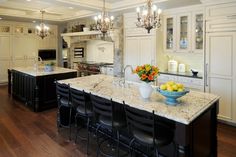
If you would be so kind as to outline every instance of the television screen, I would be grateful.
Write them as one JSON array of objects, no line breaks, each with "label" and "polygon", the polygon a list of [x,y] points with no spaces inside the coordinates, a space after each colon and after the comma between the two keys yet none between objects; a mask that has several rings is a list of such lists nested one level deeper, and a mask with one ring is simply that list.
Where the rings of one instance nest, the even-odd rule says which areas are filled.
[{"label": "television screen", "polygon": [[38,50],[38,56],[42,58],[42,60],[56,60],[56,50],[54,49],[42,49]]}]

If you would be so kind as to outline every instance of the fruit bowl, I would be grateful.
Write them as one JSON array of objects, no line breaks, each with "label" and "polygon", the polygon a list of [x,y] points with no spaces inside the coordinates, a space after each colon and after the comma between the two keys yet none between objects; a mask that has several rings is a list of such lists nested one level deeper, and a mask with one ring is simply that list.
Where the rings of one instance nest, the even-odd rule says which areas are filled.
[{"label": "fruit bowl", "polygon": [[183,96],[188,93],[189,93],[189,90],[185,90],[180,92],[175,91],[177,92],[174,91],[162,90],[159,88],[157,88],[157,91],[161,94],[166,97],[165,103],[168,105],[174,105],[178,104],[178,103],[177,99]]}]

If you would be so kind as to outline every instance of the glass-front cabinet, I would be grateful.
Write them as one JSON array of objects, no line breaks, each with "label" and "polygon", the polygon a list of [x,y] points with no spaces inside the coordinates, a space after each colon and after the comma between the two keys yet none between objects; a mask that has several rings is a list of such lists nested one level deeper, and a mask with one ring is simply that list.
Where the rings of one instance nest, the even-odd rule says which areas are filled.
[{"label": "glass-front cabinet", "polygon": [[184,14],[182,15],[178,15],[177,18],[177,46],[178,44],[177,49],[177,51],[180,52],[189,52],[190,50],[190,36],[191,32],[190,27],[191,22],[190,18],[191,18],[190,14]]},{"label": "glass-front cabinet", "polygon": [[194,14],[193,15],[193,28],[194,28],[192,32],[193,36],[192,50],[195,52],[202,52],[203,50],[204,44],[203,40],[204,42],[204,18],[203,13],[196,13]]},{"label": "glass-front cabinet", "polygon": [[204,42],[204,17],[203,12],[189,12],[191,13],[176,14],[172,16],[170,15],[164,16],[163,21],[164,19],[164,51],[167,52],[175,52],[194,53],[198,52],[202,53],[203,52]]},{"label": "glass-front cabinet", "polygon": [[164,32],[165,32],[164,39],[165,37],[164,42],[164,46],[165,50],[170,52],[175,51],[176,47],[176,23],[175,21],[176,17],[174,16],[167,16],[169,17],[165,17],[164,19],[165,27],[166,25]]}]

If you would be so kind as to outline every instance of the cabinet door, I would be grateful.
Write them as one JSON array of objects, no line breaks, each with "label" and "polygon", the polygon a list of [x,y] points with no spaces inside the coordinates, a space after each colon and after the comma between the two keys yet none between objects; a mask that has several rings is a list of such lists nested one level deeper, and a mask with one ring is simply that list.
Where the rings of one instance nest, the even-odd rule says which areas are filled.
[{"label": "cabinet door", "polygon": [[25,65],[28,66],[33,66],[35,61],[35,58],[38,54],[38,45],[37,38],[32,36],[28,37],[25,41],[27,42],[27,47],[26,45],[24,52],[26,61],[25,59]]},{"label": "cabinet door", "polygon": [[14,46],[12,48],[13,64],[12,62],[13,67],[21,67],[26,65],[25,62],[25,50],[28,45],[25,41],[25,38],[21,35],[17,36],[16,34],[14,37],[13,35],[13,44]]},{"label": "cabinet door", "polygon": [[177,16],[177,51],[180,52],[192,52],[190,51],[191,49],[191,39],[190,41],[191,33],[191,17],[190,15],[192,14],[181,14]]},{"label": "cabinet door", "polygon": [[155,65],[156,63],[156,45],[155,47],[156,43],[155,36],[148,37],[148,36],[146,37],[141,37],[139,38],[140,54],[139,65],[147,64],[151,64]]},{"label": "cabinet door", "polygon": [[0,83],[2,83],[7,82],[8,78],[7,69],[10,68],[10,62],[11,58],[10,53],[10,36],[0,36]]},{"label": "cabinet door", "polygon": [[176,16],[165,16],[164,19],[164,48],[165,52],[172,52],[176,51]]},{"label": "cabinet door", "polygon": [[198,13],[193,13],[192,16],[192,21],[193,19],[192,24],[193,24],[192,27],[192,52],[197,53],[203,53],[204,44],[203,40],[204,42],[204,16],[202,12],[196,12]]},{"label": "cabinet door", "polygon": [[236,117],[232,117],[236,114],[235,102],[236,102],[235,96],[236,92],[236,38],[236,32],[221,32],[217,33],[207,33],[206,38],[206,79],[207,77],[206,84],[206,89],[211,93],[216,94],[220,96],[219,113],[219,118],[228,121],[232,122],[236,122]]},{"label": "cabinet door", "polygon": [[[125,40],[125,47],[124,64],[124,68],[127,65],[131,65],[134,69],[138,64],[139,66],[139,58],[140,46],[139,37],[127,37]],[[134,74],[133,75],[131,71],[127,70],[125,76],[126,74],[126,79],[135,81],[136,79],[137,81],[137,77]]]}]

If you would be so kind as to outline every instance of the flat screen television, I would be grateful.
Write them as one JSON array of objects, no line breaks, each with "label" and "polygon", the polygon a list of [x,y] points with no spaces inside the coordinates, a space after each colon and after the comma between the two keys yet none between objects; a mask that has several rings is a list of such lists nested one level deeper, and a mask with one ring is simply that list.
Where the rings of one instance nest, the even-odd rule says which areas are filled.
[{"label": "flat screen television", "polygon": [[41,49],[39,50],[38,51],[38,56],[42,58],[42,60],[56,60],[56,49]]}]

